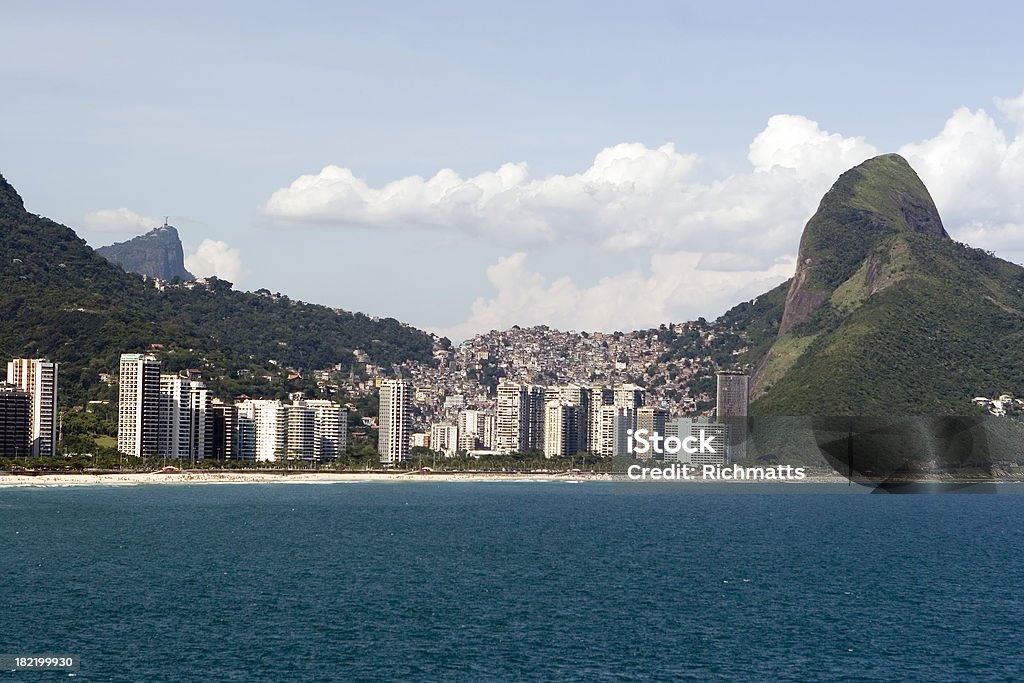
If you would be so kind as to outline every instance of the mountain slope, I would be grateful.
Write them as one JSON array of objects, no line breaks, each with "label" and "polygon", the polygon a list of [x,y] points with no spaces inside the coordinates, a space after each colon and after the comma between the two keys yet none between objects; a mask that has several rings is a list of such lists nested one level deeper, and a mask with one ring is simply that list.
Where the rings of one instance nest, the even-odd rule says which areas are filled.
[{"label": "mountain slope", "polygon": [[[206,283],[190,283],[162,290],[100,257],[69,228],[27,212],[15,189],[0,176],[0,335],[0,360],[23,355],[49,357],[63,363],[61,370],[62,398],[69,404],[110,393],[99,381],[98,372],[116,373],[118,354],[146,350],[152,344],[164,344],[163,359],[168,368],[199,367],[215,389],[247,390],[268,374],[267,391],[283,391],[279,375],[286,374],[283,368],[314,369],[340,364],[351,368],[354,348],[366,351],[373,362],[384,366],[410,358],[432,362],[433,337],[392,319],[378,319],[296,301],[263,290],[253,293],[232,291],[230,283],[213,279]],[[238,377],[257,378],[239,383]]]},{"label": "mountain slope", "polygon": [[165,224],[130,240],[98,248],[96,252],[108,260],[119,265],[127,272],[140,274],[164,280],[193,280],[194,276],[185,268],[182,243],[175,227]]},{"label": "mountain slope", "polygon": [[902,157],[887,155],[869,160],[842,175],[822,201],[801,239],[797,272],[789,288],[777,338],[760,361],[753,378],[752,414],[811,415],[963,414],[971,412],[970,398],[977,395],[995,395],[1024,386],[1024,268],[949,239],[925,186]]}]

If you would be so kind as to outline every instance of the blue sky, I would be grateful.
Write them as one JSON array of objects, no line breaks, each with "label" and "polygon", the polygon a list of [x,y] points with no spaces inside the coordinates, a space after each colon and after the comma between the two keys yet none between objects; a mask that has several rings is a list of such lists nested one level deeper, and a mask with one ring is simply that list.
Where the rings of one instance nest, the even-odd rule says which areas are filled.
[{"label": "blue sky", "polygon": [[953,236],[1024,262],[1024,212],[1016,191],[1024,181],[1024,50],[1018,37],[1024,11],[1007,3],[860,3],[827,8],[821,3],[530,3],[490,8],[482,3],[294,3],[5,3],[0,52],[0,172],[21,191],[29,209],[72,226],[94,246],[127,239],[169,215],[181,233],[193,270],[229,277],[242,289],[266,288],[305,300],[399,319],[457,337],[513,324],[545,323],[572,329],[624,329],[717,314],[789,277],[802,224],[837,174],[874,153],[903,152],[926,181]]}]

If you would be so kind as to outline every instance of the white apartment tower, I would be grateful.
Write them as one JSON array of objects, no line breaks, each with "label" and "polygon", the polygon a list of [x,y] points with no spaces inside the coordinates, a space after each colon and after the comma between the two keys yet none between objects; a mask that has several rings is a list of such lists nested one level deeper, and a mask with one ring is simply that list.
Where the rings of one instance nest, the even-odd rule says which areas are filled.
[{"label": "white apartment tower", "polygon": [[16,358],[7,364],[7,382],[30,395],[30,430],[29,434],[30,452],[32,456],[53,457],[56,453],[58,436],[57,431],[57,420],[58,364],[45,359]]},{"label": "white apartment tower", "polygon": [[497,388],[497,425],[494,448],[507,453],[544,449],[544,411],[545,387],[521,384],[513,382],[501,381]]},{"label": "white apartment tower", "polygon": [[458,450],[466,452],[482,448],[488,450],[494,448],[494,435],[496,427],[496,420],[494,415],[480,410],[464,410],[458,414]]},{"label": "white apartment tower", "polygon": [[457,425],[447,423],[436,423],[431,425],[431,429],[429,439],[430,449],[440,452],[449,457],[454,456],[459,447],[459,442],[458,437],[459,433]]},{"label": "white apartment tower", "polygon": [[547,402],[545,409],[544,442],[544,454],[546,458],[570,456],[579,451],[579,406],[555,399]]},{"label": "white apartment tower", "polygon": [[576,407],[576,419],[575,447],[573,454],[577,451],[585,451],[589,449],[590,415],[592,400],[592,391],[590,387],[581,386],[577,384],[567,384],[547,387],[546,392],[546,404],[553,400],[558,400],[564,404]]},{"label": "white apartment tower", "polygon": [[305,399],[296,401],[291,405],[286,407],[288,427],[287,432],[288,443],[287,447],[288,457],[297,458],[319,462],[334,460],[347,449],[347,412],[334,402],[326,399]]},{"label": "white apartment tower", "polygon": [[138,457],[146,455],[154,455],[158,452],[159,416],[160,365],[155,356],[142,354],[121,354],[119,369],[118,426],[117,446],[118,451],[124,454]]},{"label": "white apartment tower", "polygon": [[187,380],[172,374],[161,374],[159,379],[158,440],[158,455],[165,458],[193,461],[211,456],[213,444],[212,396],[203,382]]},{"label": "white apartment tower", "polygon": [[595,418],[596,428],[593,433],[595,439],[591,446],[591,452],[606,457],[628,455],[628,430],[634,427],[636,418],[634,409],[609,405],[603,405],[597,409]]},{"label": "white apartment tower", "polygon": [[411,398],[412,388],[408,381],[399,379],[383,381],[380,387],[380,393],[378,417],[378,449],[381,464],[394,465],[408,459],[411,415]]}]

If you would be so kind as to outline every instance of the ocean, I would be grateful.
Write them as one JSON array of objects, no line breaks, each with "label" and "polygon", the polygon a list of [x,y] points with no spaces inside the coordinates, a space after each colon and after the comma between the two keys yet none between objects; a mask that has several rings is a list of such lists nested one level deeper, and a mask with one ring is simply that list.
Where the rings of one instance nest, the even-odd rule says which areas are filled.
[{"label": "ocean", "polygon": [[[1020,679],[1024,667],[1024,485],[1003,485],[992,495],[861,495],[865,489],[833,484],[714,484],[585,482],[400,483],[99,486],[65,488],[0,488],[0,654],[62,653],[81,656],[75,679],[102,681],[502,680],[747,680],[751,681]],[[0,673],[10,680],[66,680],[68,672]]]}]

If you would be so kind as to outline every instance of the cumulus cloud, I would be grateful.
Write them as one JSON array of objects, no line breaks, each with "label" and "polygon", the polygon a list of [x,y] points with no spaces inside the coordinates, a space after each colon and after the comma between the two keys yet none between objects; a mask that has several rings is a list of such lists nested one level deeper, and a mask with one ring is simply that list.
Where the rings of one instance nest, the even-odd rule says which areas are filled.
[{"label": "cumulus cloud", "polygon": [[698,177],[699,157],[678,151],[669,143],[653,149],[639,143],[623,143],[601,150],[588,168],[574,174],[532,178],[526,163],[506,164],[494,171],[467,178],[447,168],[428,179],[413,175],[374,188],[345,167],[329,166],[274,192],[261,208],[267,215],[284,223],[304,222],[376,229],[427,228],[458,231],[521,250],[561,243],[595,244],[610,250],[644,248],[693,249],[695,241],[708,251],[743,253],[765,266],[797,239],[803,222],[838,173],[878,152],[860,138],[848,138],[822,130],[817,123],[800,116],[776,115],[750,145],[751,171],[708,182]]},{"label": "cumulus cloud", "polygon": [[1024,185],[1024,109],[1024,94],[1014,99],[996,99],[996,105],[1017,122],[1019,129],[1015,135],[1008,135],[984,109],[973,110],[958,108],[935,137],[903,146],[899,151],[915,169],[929,189],[948,230],[954,238],[998,253],[1014,260],[1024,258],[1024,202],[1021,198],[1021,189]]},{"label": "cumulus cloud", "polygon": [[652,254],[648,268],[631,270],[603,278],[590,287],[579,287],[567,275],[551,280],[527,267],[527,254],[520,252],[501,258],[487,269],[487,277],[496,292],[491,298],[479,297],[473,302],[468,320],[452,328],[436,331],[459,341],[478,332],[520,325],[545,324],[564,329],[613,331],[635,329],[669,322],[695,319],[710,310],[723,310],[740,301],[750,299],[770,289],[792,275],[795,265],[793,257],[780,258],[764,270],[708,270],[700,268],[701,254],[686,251]]},{"label": "cumulus cloud", "polygon": [[162,223],[156,219],[143,216],[127,208],[122,207],[117,209],[103,209],[89,213],[83,219],[83,227],[87,230],[99,232],[112,232],[139,233],[146,232]]},{"label": "cumulus cloud", "polygon": [[[803,226],[839,173],[881,152],[864,138],[827,131],[816,122],[799,115],[774,115],[748,145],[748,169],[711,180],[701,176],[701,158],[667,144],[654,148],[638,143],[624,143],[601,150],[588,167],[576,173],[534,178],[525,163],[506,163],[496,170],[466,178],[447,168],[428,178],[409,176],[374,188],[345,167],[331,165],[273,192],[261,210],[283,226],[306,223],[363,229],[428,229],[453,231],[508,248],[513,253],[487,268],[494,294],[476,299],[466,322],[449,332],[456,336],[490,328],[541,322],[579,329],[620,329],[719,313],[729,305],[754,295],[791,275],[793,258]],[[1013,98],[995,98],[994,105],[1016,130],[1006,131],[985,109],[958,108],[935,136],[905,145],[897,151],[907,158],[929,188],[951,236],[1020,262],[1024,260],[1024,99],[1023,93]],[[531,250],[559,248],[614,251],[645,250],[656,254],[645,269],[610,274],[592,287],[581,287],[568,276],[551,277],[527,268],[527,255]]]},{"label": "cumulus cloud", "polygon": [[219,240],[204,239],[195,252],[185,257],[185,266],[194,275],[198,277],[215,276],[233,283],[237,283],[243,272],[240,256],[238,250]]}]

